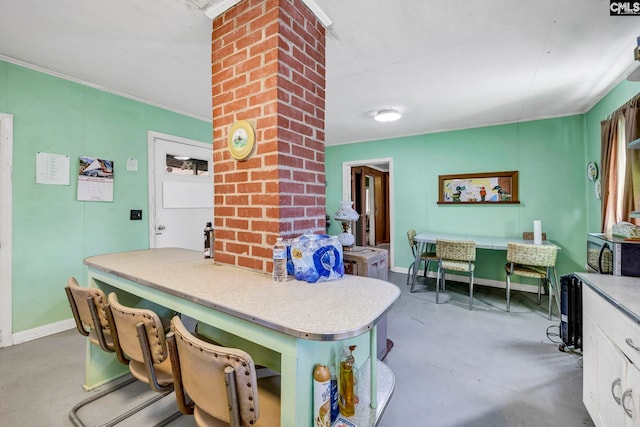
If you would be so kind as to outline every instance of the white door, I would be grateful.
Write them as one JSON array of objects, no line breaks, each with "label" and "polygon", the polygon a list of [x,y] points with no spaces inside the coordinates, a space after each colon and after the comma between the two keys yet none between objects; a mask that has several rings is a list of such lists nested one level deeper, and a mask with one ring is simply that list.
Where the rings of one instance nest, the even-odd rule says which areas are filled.
[{"label": "white door", "polygon": [[12,221],[11,217],[12,207],[12,177],[13,115],[0,113],[0,347],[12,346],[12,306],[11,251],[11,239]]},{"label": "white door", "polygon": [[212,146],[200,142],[149,131],[149,191],[150,199],[149,206],[150,248],[177,247],[203,251],[203,233],[207,222],[213,222],[213,173]]}]

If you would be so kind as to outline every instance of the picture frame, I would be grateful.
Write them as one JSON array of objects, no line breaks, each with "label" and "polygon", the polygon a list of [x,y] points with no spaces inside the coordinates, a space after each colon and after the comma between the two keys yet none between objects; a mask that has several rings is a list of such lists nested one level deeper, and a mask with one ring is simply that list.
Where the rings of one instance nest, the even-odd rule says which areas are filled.
[{"label": "picture frame", "polygon": [[246,120],[238,120],[230,126],[228,137],[228,149],[232,157],[233,158],[238,161],[243,161],[248,159],[253,155],[255,148],[256,133],[254,128],[250,121]]},{"label": "picture frame", "polygon": [[506,171],[502,172],[494,172],[461,174],[439,175],[438,184],[439,192],[438,205],[483,204],[487,205],[498,204],[519,204],[518,191],[518,171]]}]

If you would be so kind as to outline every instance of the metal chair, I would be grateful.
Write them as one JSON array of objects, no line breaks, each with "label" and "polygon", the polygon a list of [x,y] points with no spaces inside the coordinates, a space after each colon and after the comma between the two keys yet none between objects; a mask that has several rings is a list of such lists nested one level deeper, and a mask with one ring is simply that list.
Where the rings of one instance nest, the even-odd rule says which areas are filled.
[{"label": "metal chair", "polygon": [[[107,299],[104,293],[101,289],[89,287],[81,287],[74,277],[69,277],[65,290],[78,332],[85,337],[94,345],[109,353],[115,353],[121,363],[126,365],[130,362],[116,351],[116,344],[114,334],[109,326],[106,307]],[[124,381],[120,381],[96,394],[76,404],[69,412],[69,419],[75,426],[80,427],[85,425],[78,415],[78,411],[85,406],[102,398],[138,380],[133,377]],[[155,398],[146,401],[106,422],[103,426],[112,426],[117,424],[148,406],[159,399]]]},{"label": "metal chair", "polygon": [[184,414],[193,414],[198,426],[280,426],[280,376],[273,376],[258,378],[253,360],[250,355],[242,350],[220,346],[199,339],[186,329],[180,318],[176,316],[172,321],[172,332],[168,337],[169,350],[173,372],[176,398],[180,411]]},{"label": "metal chair", "polygon": [[439,303],[439,298],[440,282],[442,277],[442,287],[445,291],[446,283],[445,275],[447,269],[448,271],[466,272],[469,276],[469,310],[472,310],[473,302],[473,288],[476,253],[476,243],[473,241],[460,241],[436,239],[436,254],[438,258],[438,269],[436,287],[436,303]]},{"label": "metal chair", "polygon": [[416,231],[414,229],[410,229],[407,233],[408,242],[413,256],[413,260],[408,269],[407,281],[407,285],[411,284],[410,292],[414,292],[414,288],[415,284],[414,275],[417,275],[417,270],[419,270],[421,264],[424,262],[424,277],[427,277],[428,268],[430,263],[439,261],[434,251],[432,252],[426,251],[422,253],[418,261],[418,265],[416,265],[418,246],[414,239],[416,235]]},{"label": "metal chair", "polygon": [[[119,303],[117,295],[113,292],[108,295],[108,303],[105,307],[108,323],[114,338],[115,350],[119,357],[129,361],[128,365],[131,373],[136,379],[148,384],[152,390],[158,393],[157,400],[165,396],[173,391],[173,376],[170,359],[167,348],[165,331],[168,327],[158,315],[152,310],[125,306]],[[179,417],[181,412],[176,412],[156,425],[164,425]]]},{"label": "metal chair", "polygon": [[[515,243],[508,243],[507,252],[507,262],[505,266],[506,276],[506,311],[510,312],[510,298],[511,276],[516,275],[538,279],[538,294],[537,303],[541,305],[541,293],[543,281],[547,286],[547,292],[549,296],[549,312],[548,317],[551,321],[552,311],[552,302],[555,293],[556,301],[559,304],[557,275],[555,267],[557,255],[557,247],[552,245],[539,245]],[[551,275],[552,271],[555,281],[554,291],[552,294],[552,288]]]},{"label": "metal chair", "polygon": [[[91,343],[97,345],[106,352],[114,353],[114,345],[112,336],[108,326],[107,320],[104,308],[106,301],[106,297],[103,291],[97,288],[81,287],[74,277],[69,277],[65,290],[78,332],[89,339]],[[126,360],[121,362],[126,364]]]}]

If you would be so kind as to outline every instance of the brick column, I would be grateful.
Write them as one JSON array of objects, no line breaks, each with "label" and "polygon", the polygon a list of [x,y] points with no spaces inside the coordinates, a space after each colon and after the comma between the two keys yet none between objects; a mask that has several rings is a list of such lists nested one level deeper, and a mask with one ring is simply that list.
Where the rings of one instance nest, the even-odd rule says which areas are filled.
[{"label": "brick column", "polygon": [[[325,229],[324,117],[325,107],[325,28],[301,0],[244,0],[213,20],[212,47],[212,72],[214,188],[214,226],[216,230],[215,261],[265,271],[272,271],[272,247],[277,237],[294,237],[308,231],[319,232]],[[256,129],[256,153],[247,161],[235,161],[227,149],[228,130],[236,120],[250,120]]]}]

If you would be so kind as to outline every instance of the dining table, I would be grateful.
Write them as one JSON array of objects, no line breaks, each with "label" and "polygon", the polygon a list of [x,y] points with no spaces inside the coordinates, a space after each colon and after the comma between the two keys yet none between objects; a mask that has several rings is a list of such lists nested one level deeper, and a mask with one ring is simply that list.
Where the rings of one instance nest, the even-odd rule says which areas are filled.
[{"label": "dining table", "polygon": [[[416,245],[416,253],[415,266],[411,280],[408,284],[413,285],[417,279],[418,267],[422,253],[429,251],[435,252],[435,246],[437,239],[445,240],[472,241],[476,243],[476,248],[481,249],[507,251],[509,243],[530,244],[534,244],[534,240],[526,240],[520,237],[489,236],[481,235],[448,233],[432,231],[424,231],[417,234],[414,238]],[[553,245],[560,249],[560,247],[548,240],[543,240],[541,245]],[[557,301],[559,301],[558,288],[556,292]],[[557,284],[557,278],[555,280]]]}]

